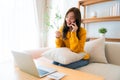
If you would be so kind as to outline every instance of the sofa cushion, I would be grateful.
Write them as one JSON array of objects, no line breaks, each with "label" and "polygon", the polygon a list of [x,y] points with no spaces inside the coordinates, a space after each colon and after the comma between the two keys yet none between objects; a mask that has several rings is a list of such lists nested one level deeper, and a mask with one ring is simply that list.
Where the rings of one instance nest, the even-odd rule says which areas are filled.
[{"label": "sofa cushion", "polygon": [[106,79],[104,80],[120,80],[120,66],[115,65],[111,64],[95,63],[90,63],[90,64],[81,68],[78,68],[78,70],[85,72],[91,73],[97,75],[102,76]]},{"label": "sofa cushion", "polygon": [[106,38],[102,37],[101,38],[87,42],[86,41],[85,47],[85,51],[90,54],[90,62],[96,62],[103,63],[107,63],[107,61],[105,55],[105,39]]}]

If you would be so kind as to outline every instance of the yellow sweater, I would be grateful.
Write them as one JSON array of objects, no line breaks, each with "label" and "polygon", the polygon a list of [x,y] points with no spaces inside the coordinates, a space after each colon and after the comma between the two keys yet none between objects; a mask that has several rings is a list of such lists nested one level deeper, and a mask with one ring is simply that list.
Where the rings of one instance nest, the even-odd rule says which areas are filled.
[{"label": "yellow sweater", "polygon": [[[82,52],[86,52],[84,51],[84,47],[86,40],[86,31],[83,27],[82,29],[81,27],[79,35],[80,36],[80,40],[77,38],[76,33],[77,32],[70,32],[69,30],[66,36],[67,39],[63,40],[62,37],[62,36],[60,38],[56,38],[56,46],[57,48],[61,47],[65,47],[70,48],[70,50],[77,53]],[[85,54],[87,55],[82,59],[89,59],[89,54]],[[63,26],[58,30],[61,32],[62,35]]]}]

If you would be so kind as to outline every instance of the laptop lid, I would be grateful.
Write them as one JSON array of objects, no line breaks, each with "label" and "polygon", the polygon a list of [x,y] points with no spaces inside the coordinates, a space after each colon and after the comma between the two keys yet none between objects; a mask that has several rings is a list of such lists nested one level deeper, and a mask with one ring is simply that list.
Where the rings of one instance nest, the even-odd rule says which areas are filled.
[{"label": "laptop lid", "polygon": [[50,68],[52,69],[48,69],[47,67],[40,66],[39,64],[39,68],[37,68],[31,56],[28,54],[24,52],[20,52],[12,51],[14,58],[15,61],[18,67],[23,71],[38,77],[42,77],[47,75],[56,71],[57,70]]}]

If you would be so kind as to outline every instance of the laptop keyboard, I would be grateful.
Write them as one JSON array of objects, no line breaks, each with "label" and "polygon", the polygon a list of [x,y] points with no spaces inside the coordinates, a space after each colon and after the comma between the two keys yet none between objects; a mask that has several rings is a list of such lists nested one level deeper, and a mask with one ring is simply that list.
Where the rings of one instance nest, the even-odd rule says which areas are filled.
[{"label": "laptop keyboard", "polygon": [[50,72],[44,70],[38,69],[39,75],[43,76],[44,75]]}]

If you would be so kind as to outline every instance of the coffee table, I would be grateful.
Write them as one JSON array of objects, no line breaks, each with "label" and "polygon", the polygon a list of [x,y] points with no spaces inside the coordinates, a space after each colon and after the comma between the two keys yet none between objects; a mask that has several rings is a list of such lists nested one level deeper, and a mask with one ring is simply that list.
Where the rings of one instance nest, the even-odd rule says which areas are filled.
[{"label": "coffee table", "polygon": [[[42,65],[46,65],[45,66],[57,69],[57,71],[63,73],[67,75],[63,78],[60,80],[104,80],[104,78],[100,76],[95,75],[88,73],[83,72],[73,69],[66,68],[64,67],[58,66],[51,64],[51,62],[45,58],[43,57],[39,59],[37,63]],[[42,79],[41,78],[41,80],[42,80]]]},{"label": "coffee table", "polygon": [[[0,63],[0,80],[48,80],[48,79],[47,77],[39,78],[29,74],[22,71],[16,66],[15,66],[13,62],[9,61],[5,61],[7,62]],[[83,72],[76,70],[63,67],[54,65],[53,64],[52,65],[50,61],[42,57],[38,60],[37,61],[38,64],[50,67],[57,69],[57,71],[63,73],[67,75],[65,76],[60,80],[104,80],[104,78],[100,76],[95,75]]]}]

